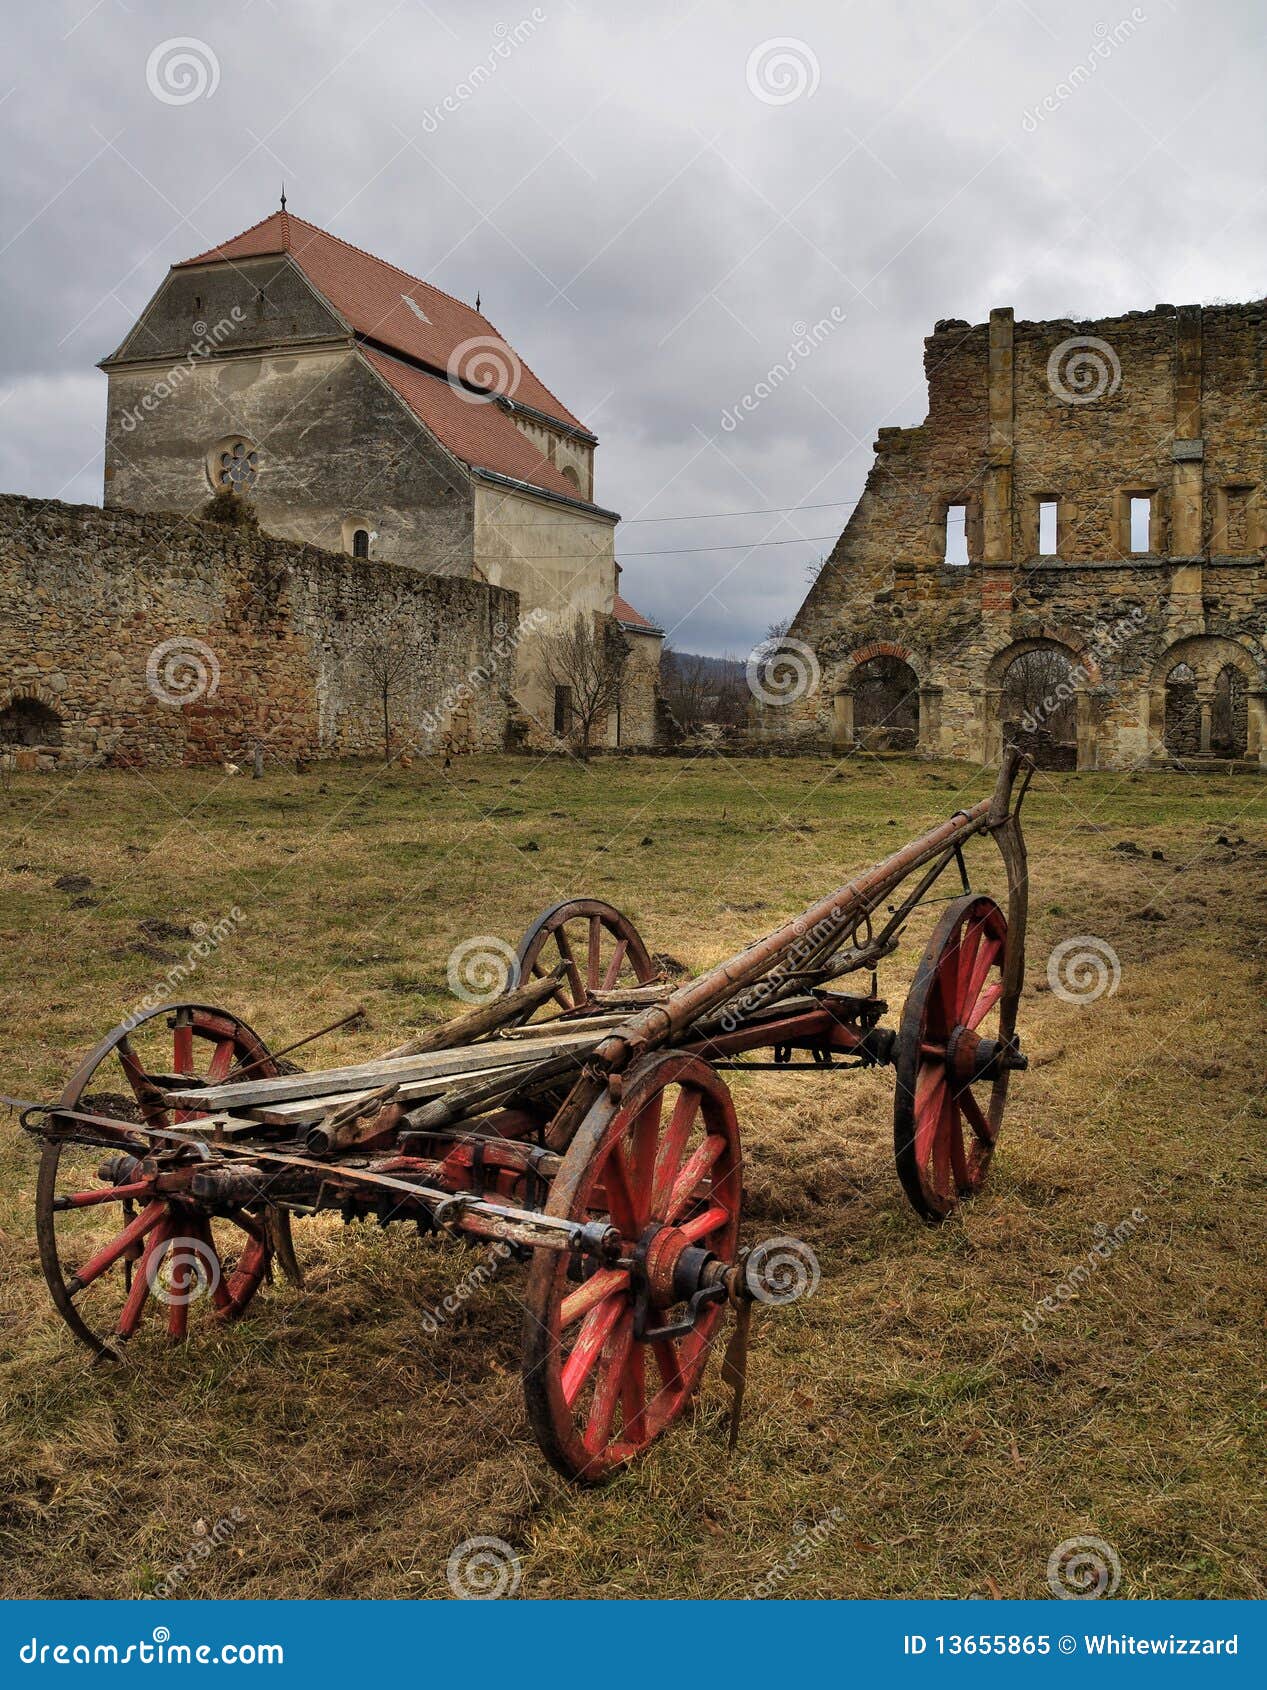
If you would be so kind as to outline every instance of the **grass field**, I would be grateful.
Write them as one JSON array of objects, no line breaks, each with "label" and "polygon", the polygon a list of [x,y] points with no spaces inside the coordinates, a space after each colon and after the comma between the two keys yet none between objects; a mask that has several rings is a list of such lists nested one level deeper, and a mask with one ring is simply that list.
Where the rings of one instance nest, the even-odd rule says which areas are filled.
[{"label": "grass field", "polygon": [[[1053,1547],[1080,1535],[1105,1539],[1120,1560],[1123,1597],[1263,1597],[1264,1569],[1264,984],[1267,979],[1267,785],[1249,777],[1037,776],[1025,811],[1031,860],[1031,943],[1020,1029],[1032,1068],[1017,1078],[988,1187],[956,1220],[930,1231],[907,1208],[891,1164],[891,1075],[732,1075],[747,1156],[746,1238],[791,1233],[812,1245],[823,1271],[815,1296],[758,1315],[740,1452],[726,1457],[728,1394],[712,1364],[696,1410],[637,1467],[602,1492],[575,1492],[545,1467],[525,1426],[518,1374],[520,1269],[503,1271],[448,1330],[428,1337],[421,1318],[471,1267],[462,1249],[326,1217],[295,1228],[308,1287],[266,1287],[244,1322],[180,1350],[142,1333],[125,1367],[91,1369],[49,1305],[32,1244],[36,1147],[2,1114],[0,1588],[6,1596],[144,1597],[184,1562],[193,1597],[444,1597],[450,1550],[476,1534],[505,1539],[520,1557],[522,1597],[1044,1596]],[[54,1094],[79,1055],[186,956],[193,924],[243,917],[197,972],[192,995],[237,1010],[276,1047],[364,1003],[368,1023],[303,1054],[308,1064],[362,1059],[450,1011],[445,962],[459,941],[489,933],[514,942],[532,915],[565,894],[598,894],[630,912],[650,944],[695,969],[716,961],[987,789],[978,770],[900,761],[599,761],[592,766],[491,759],[399,771],[346,766],[254,782],[213,771],[15,779],[0,797],[1,1089],[30,1097]],[[1046,982],[1052,947],[1083,934],[1109,946],[1121,965],[1117,991],[1070,1003]],[[880,973],[894,1020],[938,905]],[[1118,1247],[1070,1282],[1100,1240],[1138,1212]],[[993,847],[975,844],[976,883],[1000,887]]]}]

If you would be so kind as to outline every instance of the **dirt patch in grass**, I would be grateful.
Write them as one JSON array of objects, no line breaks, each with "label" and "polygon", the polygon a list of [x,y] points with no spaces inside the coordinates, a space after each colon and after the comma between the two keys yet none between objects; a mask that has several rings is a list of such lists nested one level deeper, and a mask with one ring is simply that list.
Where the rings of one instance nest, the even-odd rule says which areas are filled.
[{"label": "dirt patch in grass", "polygon": [[[1030,795],[1031,945],[1021,1030],[1033,1067],[1018,1078],[988,1188],[948,1226],[927,1230],[906,1207],[892,1168],[889,1074],[732,1075],[746,1148],[747,1238],[787,1232],[811,1244],[822,1270],[814,1297],[758,1315],[741,1451],[726,1460],[727,1395],[713,1362],[694,1412],[648,1459],[601,1493],[574,1492],[544,1466],[526,1429],[519,1380],[520,1269],[507,1265],[435,1335],[424,1320],[482,1255],[329,1217],[296,1226],[307,1288],[268,1287],[243,1323],[177,1351],[144,1332],[123,1368],[90,1368],[48,1304],[31,1238],[36,1152],[9,1116],[0,1148],[0,1577],[5,1596],[143,1596],[223,1518],[235,1524],[180,1586],[191,1597],[444,1597],[449,1551],[475,1534],[504,1538],[522,1558],[522,1596],[945,1596],[1044,1596],[1048,1555],[1064,1539],[1095,1534],[1117,1549],[1124,1596],[1264,1596],[1263,994],[1267,976],[1267,787],[1252,778],[1043,774]],[[908,763],[596,761],[590,768],[495,758],[390,772],[348,766],[245,783],[210,772],[15,780],[0,801],[0,982],[6,1091],[53,1095],[81,1053],[186,959],[187,940],[242,912],[180,990],[236,1010],[278,1047],[365,1004],[366,1021],[301,1054],[305,1067],[361,1059],[452,1010],[444,982],[451,948],[484,933],[514,942],[539,910],[568,895],[600,895],[630,913],[650,945],[693,971],[718,960],[985,790],[986,777],[958,766]],[[1096,941],[1115,989],[1073,1003],[1046,978],[1054,948],[1080,935]],[[880,973],[895,1022],[936,905]],[[998,867],[984,844],[971,852],[983,889],[999,890]],[[68,907],[67,879],[91,883],[93,909]]]}]

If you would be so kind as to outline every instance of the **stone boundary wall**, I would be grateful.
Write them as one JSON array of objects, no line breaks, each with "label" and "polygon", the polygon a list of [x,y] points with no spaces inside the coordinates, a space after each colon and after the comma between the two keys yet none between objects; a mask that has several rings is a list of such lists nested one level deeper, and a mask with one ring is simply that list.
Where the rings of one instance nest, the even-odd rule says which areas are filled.
[{"label": "stone boundary wall", "polygon": [[[496,751],[505,743],[519,621],[517,594],[484,583],[361,560],[235,528],[176,516],[0,496],[0,724],[10,723],[0,750],[19,766],[176,765],[248,760],[257,739],[273,757],[381,756],[383,704],[374,676],[374,653],[408,647],[415,655],[388,695],[393,750]],[[40,704],[55,712],[61,727],[46,738],[61,743],[15,744],[12,722]]]}]

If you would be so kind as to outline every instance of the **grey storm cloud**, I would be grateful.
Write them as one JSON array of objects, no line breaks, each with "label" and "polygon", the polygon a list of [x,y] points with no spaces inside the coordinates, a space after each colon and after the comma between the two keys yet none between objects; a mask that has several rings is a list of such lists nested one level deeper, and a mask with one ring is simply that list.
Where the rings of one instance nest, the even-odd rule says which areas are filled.
[{"label": "grey storm cloud", "polygon": [[897,0],[886,7],[826,1],[586,4],[581,0],[362,0],[359,5],[228,0],[221,6],[65,0],[8,12],[0,97],[5,159],[0,234],[0,487],[43,496],[99,501],[105,381],[93,365],[118,343],[171,264],[239,231],[273,210],[283,178],[293,211],[484,308],[535,370],[600,436],[597,497],[626,516],[617,539],[628,595],[685,649],[743,653],[795,604],[864,484],[876,428],[923,418],[922,340],[938,317],[982,320],[993,305],[1014,304],[1019,317],[1088,317],[1153,305],[1262,295],[1261,17],[1249,3],[1097,0]]}]

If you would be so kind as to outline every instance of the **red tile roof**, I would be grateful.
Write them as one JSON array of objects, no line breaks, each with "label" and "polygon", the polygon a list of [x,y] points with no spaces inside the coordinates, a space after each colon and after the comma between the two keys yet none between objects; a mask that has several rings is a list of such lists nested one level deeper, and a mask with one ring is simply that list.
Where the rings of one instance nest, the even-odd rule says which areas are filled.
[{"label": "red tile roof", "polygon": [[455,352],[462,347],[458,372],[463,379],[498,392],[549,415],[569,427],[585,428],[520,359],[482,313],[406,272],[285,211],[278,211],[238,236],[174,267],[289,253],[313,285],[355,331],[441,370],[448,369]]},{"label": "red tile roof", "polygon": [[448,450],[472,467],[489,469],[581,503],[576,487],[534,446],[496,402],[465,396],[443,378],[430,374],[374,349],[362,348],[363,355],[399,397]]},{"label": "red tile roof", "polygon": [[663,632],[632,606],[621,594],[617,593],[614,598],[613,607],[613,615],[619,622],[630,627],[639,628],[655,633]]}]

